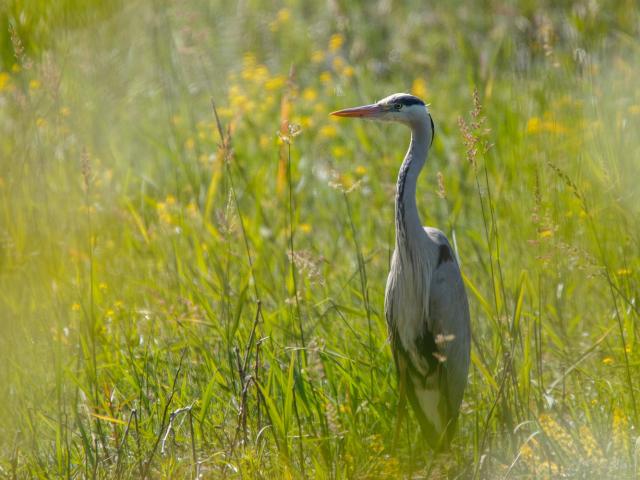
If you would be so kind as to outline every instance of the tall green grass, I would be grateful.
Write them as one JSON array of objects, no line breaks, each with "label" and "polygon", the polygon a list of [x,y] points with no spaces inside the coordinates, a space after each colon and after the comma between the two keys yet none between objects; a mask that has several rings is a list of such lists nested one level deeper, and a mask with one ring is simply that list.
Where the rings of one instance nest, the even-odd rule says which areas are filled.
[{"label": "tall green grass", "polygon": [[[210,478],[396,478],[635,477],[638,472],[638,295],[640,113],[638,11],[634,2],[441,4],[366,2],[283,2],[275,10],[270,2],[115,3],[110,6],[61,2],[10,3],[0,8],[2,26],[0,68],[0,473],[5,477]],[[436,457],[428,450],[411,415],[404,424],[399,449],[391,450],[397,402],[395,371],[386,338],[382,296],[393,243],[393,190],[409,134],[400,127],[330,120],[329,111],[410,90],[430,101],[437,136],[417,194],[423,222],[441,228],[455,243],[470,298],[473,330],[472,367],[452,452]]]}]

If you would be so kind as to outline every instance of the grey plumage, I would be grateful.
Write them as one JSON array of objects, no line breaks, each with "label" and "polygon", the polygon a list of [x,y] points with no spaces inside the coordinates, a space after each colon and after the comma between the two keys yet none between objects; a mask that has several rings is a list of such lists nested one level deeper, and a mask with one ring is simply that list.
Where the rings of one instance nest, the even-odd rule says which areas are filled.
[{"label": "grey plumage", "polygon": [[420,422],[425,437],[433,448],[440,448],[449,444],[454,429],[467,380],[470,357],[470,326],[468,300],[456,258],[444,233],[434,228],[422,226],[416,204],[416,183],[427,157],[434,135],[433,121],[424,103],[416,97],[406,94],[394,94],[372,105],[333,112],[337,116],[359,117],[404,123],[412,130],[409,149],[399,170],[395,203],[396,242],[385,292],[385,313],[392,350],[399,376],[401,403],[404,390]]}]

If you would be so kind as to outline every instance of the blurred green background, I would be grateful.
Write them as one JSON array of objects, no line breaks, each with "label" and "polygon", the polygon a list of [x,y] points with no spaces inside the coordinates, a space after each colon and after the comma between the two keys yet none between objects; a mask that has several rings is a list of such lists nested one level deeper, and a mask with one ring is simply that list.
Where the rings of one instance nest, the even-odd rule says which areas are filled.
[{"label": "blurred green background", "polygon": [[[32,0],[0,3],[0,476],[10,478],[90,477],[97,478],[558,478],[633,478],[638,474],[639,310],[640,186],[640,11],[635,1],[484,1],[480,2],[358,1],[164,1]],[[396,414],[396,383],[383,314],[384,287],[394,240],[393,203],[396,174],[409,138],[400,126],[332,120],[329,111],[370,102],[397,91],[410,91],[430,103],[437,137],[417,190],[422,221],[443,230],[455,242],[470,299],[473,331],[472,364],[459,427],[450,453],[435,456],[427,450],[414,417],[407,418],[398,449],[391,448]],[[461,132],[466,124],[479,149],[470,153]]]}]

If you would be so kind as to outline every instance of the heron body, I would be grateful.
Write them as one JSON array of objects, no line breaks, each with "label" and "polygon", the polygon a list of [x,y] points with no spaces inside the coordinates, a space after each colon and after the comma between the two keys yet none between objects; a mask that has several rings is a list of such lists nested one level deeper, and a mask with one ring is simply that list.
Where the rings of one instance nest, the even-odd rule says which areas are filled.
[{"label": "heron body", "polygon": [[406,94],[394,94],[374,104],[333,112],[336,116],[358,117],[403,123],[411,129],[411,141],[398,175],[395,203],[395,219],[396,241],[385,292],[385,313],[391,346],[399,377],[401,404],[405,393],[420,423],[424,436],[432,447],[437,449],[448,446],[454,430],[467,379],[470,357],[470,326],[468,302],[458,263],[445,234],[438,229],[422,226],[416,203],[416,186],[418,177],[425,163],[434,135],[433,121],[424,102],[414,96]]}]

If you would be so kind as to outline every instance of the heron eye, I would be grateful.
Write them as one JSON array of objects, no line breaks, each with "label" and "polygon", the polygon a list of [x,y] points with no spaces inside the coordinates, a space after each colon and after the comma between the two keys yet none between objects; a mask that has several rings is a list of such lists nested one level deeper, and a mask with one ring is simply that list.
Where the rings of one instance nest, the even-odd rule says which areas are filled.
[{"label": "heron eye", "polygon": [[403,105],[398,103],[399,104],[394,104],[394,109],[397,111],[401,110]]}]

